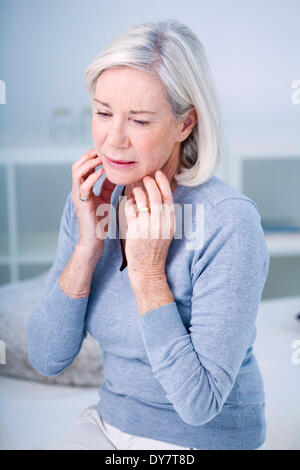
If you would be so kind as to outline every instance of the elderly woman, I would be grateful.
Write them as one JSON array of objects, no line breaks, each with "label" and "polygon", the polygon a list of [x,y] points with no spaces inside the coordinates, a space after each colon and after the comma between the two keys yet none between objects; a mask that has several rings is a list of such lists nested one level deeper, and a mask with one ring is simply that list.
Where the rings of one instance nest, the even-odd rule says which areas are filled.
[{"label": "elderly woman", "polygon": [[28,327],[29,358],[34,368],[45,376],[56,376],[70,366],[78,354],[88,332],[98,341],[103,351],[105,381],[99,390],[100,401],[86,409],[70,431],[50,449],[256,449],[264,443],[266,434],[264,385],[253,350],[256,333],[255,321],[269,266],[269,256],[257,206],[253,201],[214,175],[220,154],[220,127],[212,79],[202,45],[192,30],[176,21],[167,20],[156,23],[147,23],[130,28],[115,39],[86,70],[87,87],[91,95],[93,112],[92,127],[94,146],[72,165],[73,184],[63,212],[55,261],[50,271],[43,300],[32,314]]}]

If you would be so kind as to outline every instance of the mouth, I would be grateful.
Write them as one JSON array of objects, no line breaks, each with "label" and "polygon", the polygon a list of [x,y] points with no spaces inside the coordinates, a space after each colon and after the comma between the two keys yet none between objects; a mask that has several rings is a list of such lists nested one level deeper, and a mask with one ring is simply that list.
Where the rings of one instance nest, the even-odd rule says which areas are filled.
[{"label": "mouth", "polygon": [[115,160],[108,158],[105,154],[104,156],[105,158],[108,163],[112,166],[118,168],[125,168],[133,166],[137,164],[137,162],[123,161]]}]

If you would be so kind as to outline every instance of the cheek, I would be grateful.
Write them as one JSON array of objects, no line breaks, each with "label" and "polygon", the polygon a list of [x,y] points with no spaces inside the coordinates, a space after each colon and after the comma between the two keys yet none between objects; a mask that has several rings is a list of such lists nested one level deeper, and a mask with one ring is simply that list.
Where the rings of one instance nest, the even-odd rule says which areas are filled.
[{"label": "cheek", "polygon": [[159,140],[153,139],[153,135],[152,137],[146,138],[144,140],[141,144],[136,150],[143,156],[143,162],[145,166],[147,169],[151,169],[155,166],[161,161],[161,155],[163,155],[163,146],[161,142]]},{"label": "cheek", "polygon": [[165,137],[160,133],[156,131],[151,131],[143,134],[138,140],[138,144],[141,150],[142,148],[143,150],[143,154],[148,155],[160,155],[164,148],[166,143]]},{"label": "cheek", "polygon": [[95,141],[102,141],[104,137],[104,131],[103,127],[101,127],[95,118],[92,119],[91,128],[93,139]]},{"label": "cheek", "polygon": [[161,138],[153,138],[153,136],[152,135],[144,144],[144,151],[145,155],[151,156],[152,161],[161,163],[162,161],[170,151],[171,146],[169,141],[167,137]]}]

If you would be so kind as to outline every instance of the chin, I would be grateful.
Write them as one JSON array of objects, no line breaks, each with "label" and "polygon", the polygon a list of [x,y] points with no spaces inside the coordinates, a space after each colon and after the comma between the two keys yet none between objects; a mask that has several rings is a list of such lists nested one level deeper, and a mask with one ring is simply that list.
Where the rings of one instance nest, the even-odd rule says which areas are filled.
[{"label": "chin", "polygon": [[107,178],[113,183],[119,185],[127,185],[131,184],[136,183],[141,179],[144,177],[135,177],[132,175],[123,175],[124,171],[123,170],[117,171],[119,170],[113,171],[110,169],[112,168],[104,168],[104,172],[105,172]]}]

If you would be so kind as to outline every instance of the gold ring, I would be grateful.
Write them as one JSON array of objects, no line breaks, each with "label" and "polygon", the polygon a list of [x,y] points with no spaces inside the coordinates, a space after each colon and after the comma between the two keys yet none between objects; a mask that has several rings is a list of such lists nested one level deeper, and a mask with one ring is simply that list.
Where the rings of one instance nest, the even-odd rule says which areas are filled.
[{"label": "gold ring", "polygon": [[91,198],[88,196],[82,196],[80,193],[79,195],[79,199],[83,202],[85,202],[89,200]]},{"label": "gold ring", "polygon": [[138,210],[139,213],[150,212],[150,208],[147,206],[144,207],[139,209]]}]

